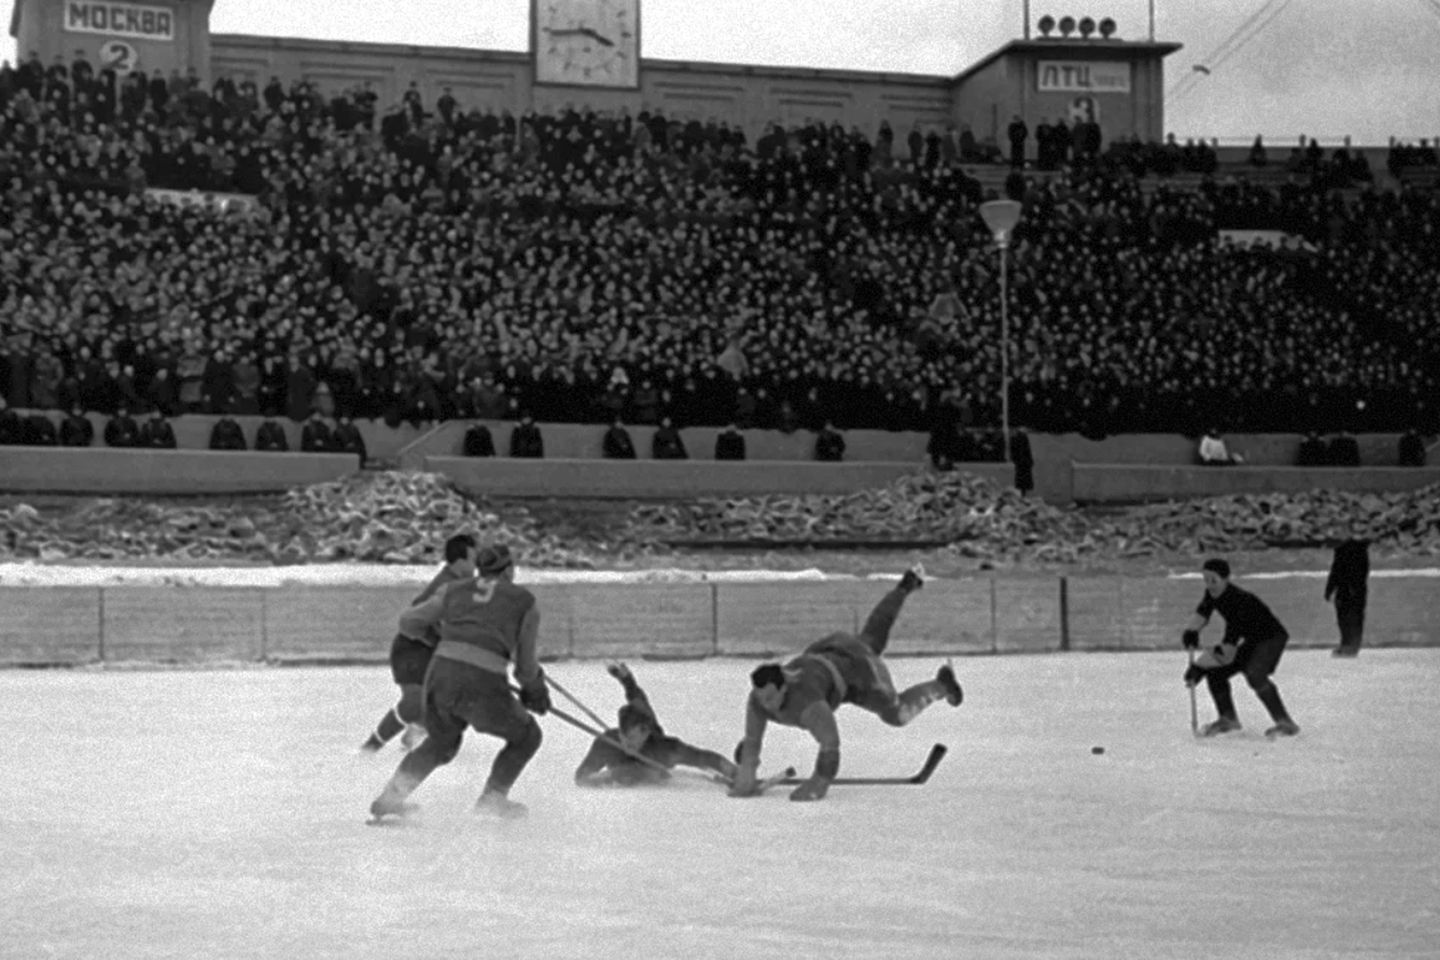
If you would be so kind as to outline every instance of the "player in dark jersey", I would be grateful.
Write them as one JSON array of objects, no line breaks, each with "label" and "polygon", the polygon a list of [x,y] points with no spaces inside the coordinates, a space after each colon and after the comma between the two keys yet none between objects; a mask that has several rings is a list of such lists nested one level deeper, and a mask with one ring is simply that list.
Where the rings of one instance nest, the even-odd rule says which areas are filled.
[{"label": "player in dark jersey", "polygon": [[1271,676],[1276,669],[1288,641],[1288,633],[1267,605],[1253,594],[1230,582],[1231,568],[1226,560],[1210,559],[1202,565],[1206,592],[1182,635],[1182,644],[1190,650],[1200,646],[1200,633],[1214,612],[1219,612],[1225,620],[1225,632],[1219,645],[1200,655],[1186,671],[1184,679],[1190,687],[1205,679],[1216,706],[1218,719],[1202,728],[1203,735],[1212,736],[1242,729],[1229,687],[1229,677],[1242,672],[1248,683],[1270,714],[1274,724],[1265,734],[1270,737],[1297,735],[1300,728],[1289,716]]},{"label": "player in dark jersey", "polygon": [[596,738],[573,776],[578,786],[597,786],[611,784],[626,786],[655,783],[669,778],[666,773],[642,762],[615,745],[619,743],[665,767],[685,766],[714,771],[729,780],[734,779],[735,765],[720,754],[692,746],[675,737],[666,735],[646,695],[625,665],[617,662],[606,669],[621,683],[626,695],[626,703],[619,710],[619,726],[605,731],[605,738]]},{"label": "player in dark jersey", "polygon": [[737,749],[738,770],[729,794],[748,797],[758,791],[756,774],[766,725],[769,721],[808,730],[820,746],[813,775],[789,794],[792,801],[822,800],[837,774],[840,760],[840,739],[833,712],[843,703],[851,703],[875,714],[892,726],[904,726],[931,704],[943,699],[958,707],[964,695],[951,667],[941,667],[935,678],[897,693],[882,656],[892,627],[908,595],[924,586],[919,569],[907,571],[897,586],[878,602],[859,635],[835,633],[809,645],[801,655],[783,665],[769,662],[751,673],[753,688],[747,702],[745,737]]},{"label": "player in dark jersey", "polygon": [[[495,758],[475,811],[510,818],[524,816],[525,806],[508,798],[509,791],[542,742],[541,728],[531,714],[543,714],[551,708],[544,674],[537,660],[536,645],[540,616],[533,593],[513,583],[514,567],[510,551],[504,545],[482,548],[477,559],[478,578],[448,584],[431,599],[406,611],[400,619],[401,631],[412,637],[435,625],[441,633],[425,680],[423,701],[427,739],[407,755],[371,808],[372,817],[402,816],[414,808],[405,799],[438,767],[449,763],[458,753],[466,727],[503,739],[505,745]],[[513,693],[506,673],[512,669],[521,689],[518,700]]]},{"label": "player in dark jersey", "polygon": [[[403,730],[407,731],[403,740],[407,750],[424,739],[422,689],[425,675],[439,636],[438,631],[431,629],[414,638],[398,632],[391,643],[390,658],[392,677],[401,692],[400,701],[384,715],[361,748],[364,752],[376,752]],[[449,583],[474,577],[477,542],[471,533],[449,537],[444,546],[445,565],[412,602],[412,607],[424,603]]]}]

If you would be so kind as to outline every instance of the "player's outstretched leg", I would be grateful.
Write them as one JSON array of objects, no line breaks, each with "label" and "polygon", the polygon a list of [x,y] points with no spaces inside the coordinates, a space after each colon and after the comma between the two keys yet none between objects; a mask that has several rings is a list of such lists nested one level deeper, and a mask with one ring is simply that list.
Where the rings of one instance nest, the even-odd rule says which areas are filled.
[{"label": "player's outstretched leg", "polygon": [[430,736],[416,749],[406,755],[379,796],[372,803],[370,808],[371,816],[377,819],[387,816],[403,816],[415,810],[415,805],[405,801],[436,768],[449,763],[458,754],[463,734],[458,729],[452,733],[440,736]]},{"label": "player's outstretched leg", "polygon": [[400,732],[405,731],[404,746],[408,751],[424,738],[424,729],[420,722],[423,718],[423,686],[416,684],[402,684],[400,701],[384,715],[362,747],[362,751],[372,753],[377,752]]},{"label": "player's outstretched leg", "polygon": [[1228,675],[1212,670],[1206,673],[1207,684],[1216,706],[1218,718],[1201,729],[1202,736],[1212,736],[1240,730],[1242,727],[1237,715],[1230,688]]},{"label": "player's outstretched leg", "polygon": [[1266,736],[1272,738],[1283,736],[1296,736],[1300,731],[1299,726],[1290,717],[1280,697],[1277,686],[1267,679],[1264,685],[1255,689],[1256,694],[1271,715],[1274,725],[1266,731]]},{"label": "player's outstretched leg", "polygon": [[363,744],[360,751],[368,753],[376,753],[387,743],[407,727],[405,722],[398,716],[398,705],[389,709]]},{"label": "player's outstretched leg", "polygon": [[526,805],[507,798],[509,791],[530,760],[538,750],[543,738],[540,726],[533,718],[529,718],[527,723],[515,737],[506,741],[506,745],[495,758],[489,777],[483,791],[476,804],[476,811],[509,819],[523,817],[527,811]]},{"label": "player's outstretched leg", "polygon": [[924,583],[924,569],[918,564],[905,572],[898,584],[879,601],[868,616],[860,636],[875,654],[883,654],[888,642],[890,632],[908,595],[922,588]]},{"label": "player's outstretched leg", "polygon": [[963,693],[951,667],[947,665],[940,668],[935,679],[911,686],[897,695],[892,693],[887,702],[873,704],[870,708],[886,723],[893,726],[905,726],[932,704],[943,701],[957,707],[963,700]]}]

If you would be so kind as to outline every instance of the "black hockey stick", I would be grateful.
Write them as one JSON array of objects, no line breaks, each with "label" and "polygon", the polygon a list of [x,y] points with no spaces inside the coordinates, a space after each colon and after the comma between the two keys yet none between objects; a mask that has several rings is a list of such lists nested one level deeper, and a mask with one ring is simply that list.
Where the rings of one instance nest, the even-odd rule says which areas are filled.
[{"label": "black hockey stick", "polygon": [[[1190,713],[1190,721],[1192,732],[1192,736],[1198,736],[1199,732],[1198,724],[1197,699],[1194,682],[1187,685],[1189,691]],[[1189,665],[1193,668],[1195,661],[1195,652],[1193,648],[1188,648],[1189,660]]]},{"label": "black hockey stick", "polygon": [[[831,786],[922,785],[927,782],[947,752],[947,747],[942,744],[934,744],[921,769],[910,777],[839,777],[831,782]],[[780,783],[787,784],[797,784],[804,781],[798,778],[786,778]]]}]

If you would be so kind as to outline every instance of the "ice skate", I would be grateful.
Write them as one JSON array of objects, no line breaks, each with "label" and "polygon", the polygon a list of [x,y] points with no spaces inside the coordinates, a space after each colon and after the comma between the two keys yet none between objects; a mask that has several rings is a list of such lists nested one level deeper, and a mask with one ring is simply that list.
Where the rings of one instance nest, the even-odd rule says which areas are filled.
[{"label": "ice skate", "polygon": [[1203,737],[1210,737],[1241,730],[1242,726],[1238,719],[1222,716],[1216,720],[1204,726],[1200,732]]},{"label": "ice skate", "polygon": [[1296,736],[1300,731],[1298,724],[1288,717],[1282,717],[1276,721],[1274,725],[1265,732],[1265,736],[1270,739],[1275,739],[1283,736],[1285,737]]},{"label": "ice skate", "polygon": [[923,587],[925,573],[923,565],[917,563],[905,571],[898,588],[907,593],[917,591]]},{"label": "ice skate", "polygon": [[948,663],[938,669],[937,680],[945,688],[945,698],[950,705],[957,706],[963,702],[963,691],[957,679],[952,666]]},{"label": "ice skate", "polygon": [[513,801],[504,795],[497,792],[485,792],[477,801],[475,808],[476,814],[502,819],[518,819],[523,818],[528,814],[528,809],[525,804]]},{"label": "ice skate", "polygon": [[[371,819],[367,822],[372,825],[402,821],[418,809],[418,805],[396,799],[392,799],[383,795],[372,802],[370,807]],[[393,820],[386,820],[387,817],[396,818]]]},{"label": "ice skate", "polygon": [[1358,656],[1359,649],[1356,647],[1346,647],[1342,646],[1332,650],[1331,656],[1335,658],[1354,658]]}]

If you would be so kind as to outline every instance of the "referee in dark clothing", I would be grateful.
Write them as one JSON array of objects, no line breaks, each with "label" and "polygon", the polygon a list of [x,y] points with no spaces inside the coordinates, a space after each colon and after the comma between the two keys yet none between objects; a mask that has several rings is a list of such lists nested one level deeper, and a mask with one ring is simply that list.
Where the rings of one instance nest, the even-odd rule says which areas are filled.
[{"label": "referee in dark clothing", "polygon": [[1274,724],[1266,733],[1267,737],[1298,735],[1299,727],[1289,716],[1271,676],[1277,667],[1288,639],[1288,633],[1267,605],[1252,593],[1230,583],[1230,566],[1224,559],[1209,559],[1202,566],[1206,592],[1182,635],[1183,646],[1192,650],[1200,646],[1200,633],[1216,610],[1225,620],[1225,632],[1219,645],[1200,655],[1185,673],[1185,683],[1192,686],[1202,679],[1206,681],[1218,712],[1218,718],[1203,728],[1202,735],[1211,736],[1241,729],[1230,688],[1229,677],[1242,672],[1248,683],[1270,714]]},{"label": "referee in dark clothing", "polygon": [[1325,600],[1334,602],[1341,639],[1339,647],[1331,653],[1337,657],[1357,657],[1363,638],[1363,632],[1368,593],[1368,580],[1370,569],[1368,541],[1361,539],[1349,539],[1336,546],[1324,593]]}]

